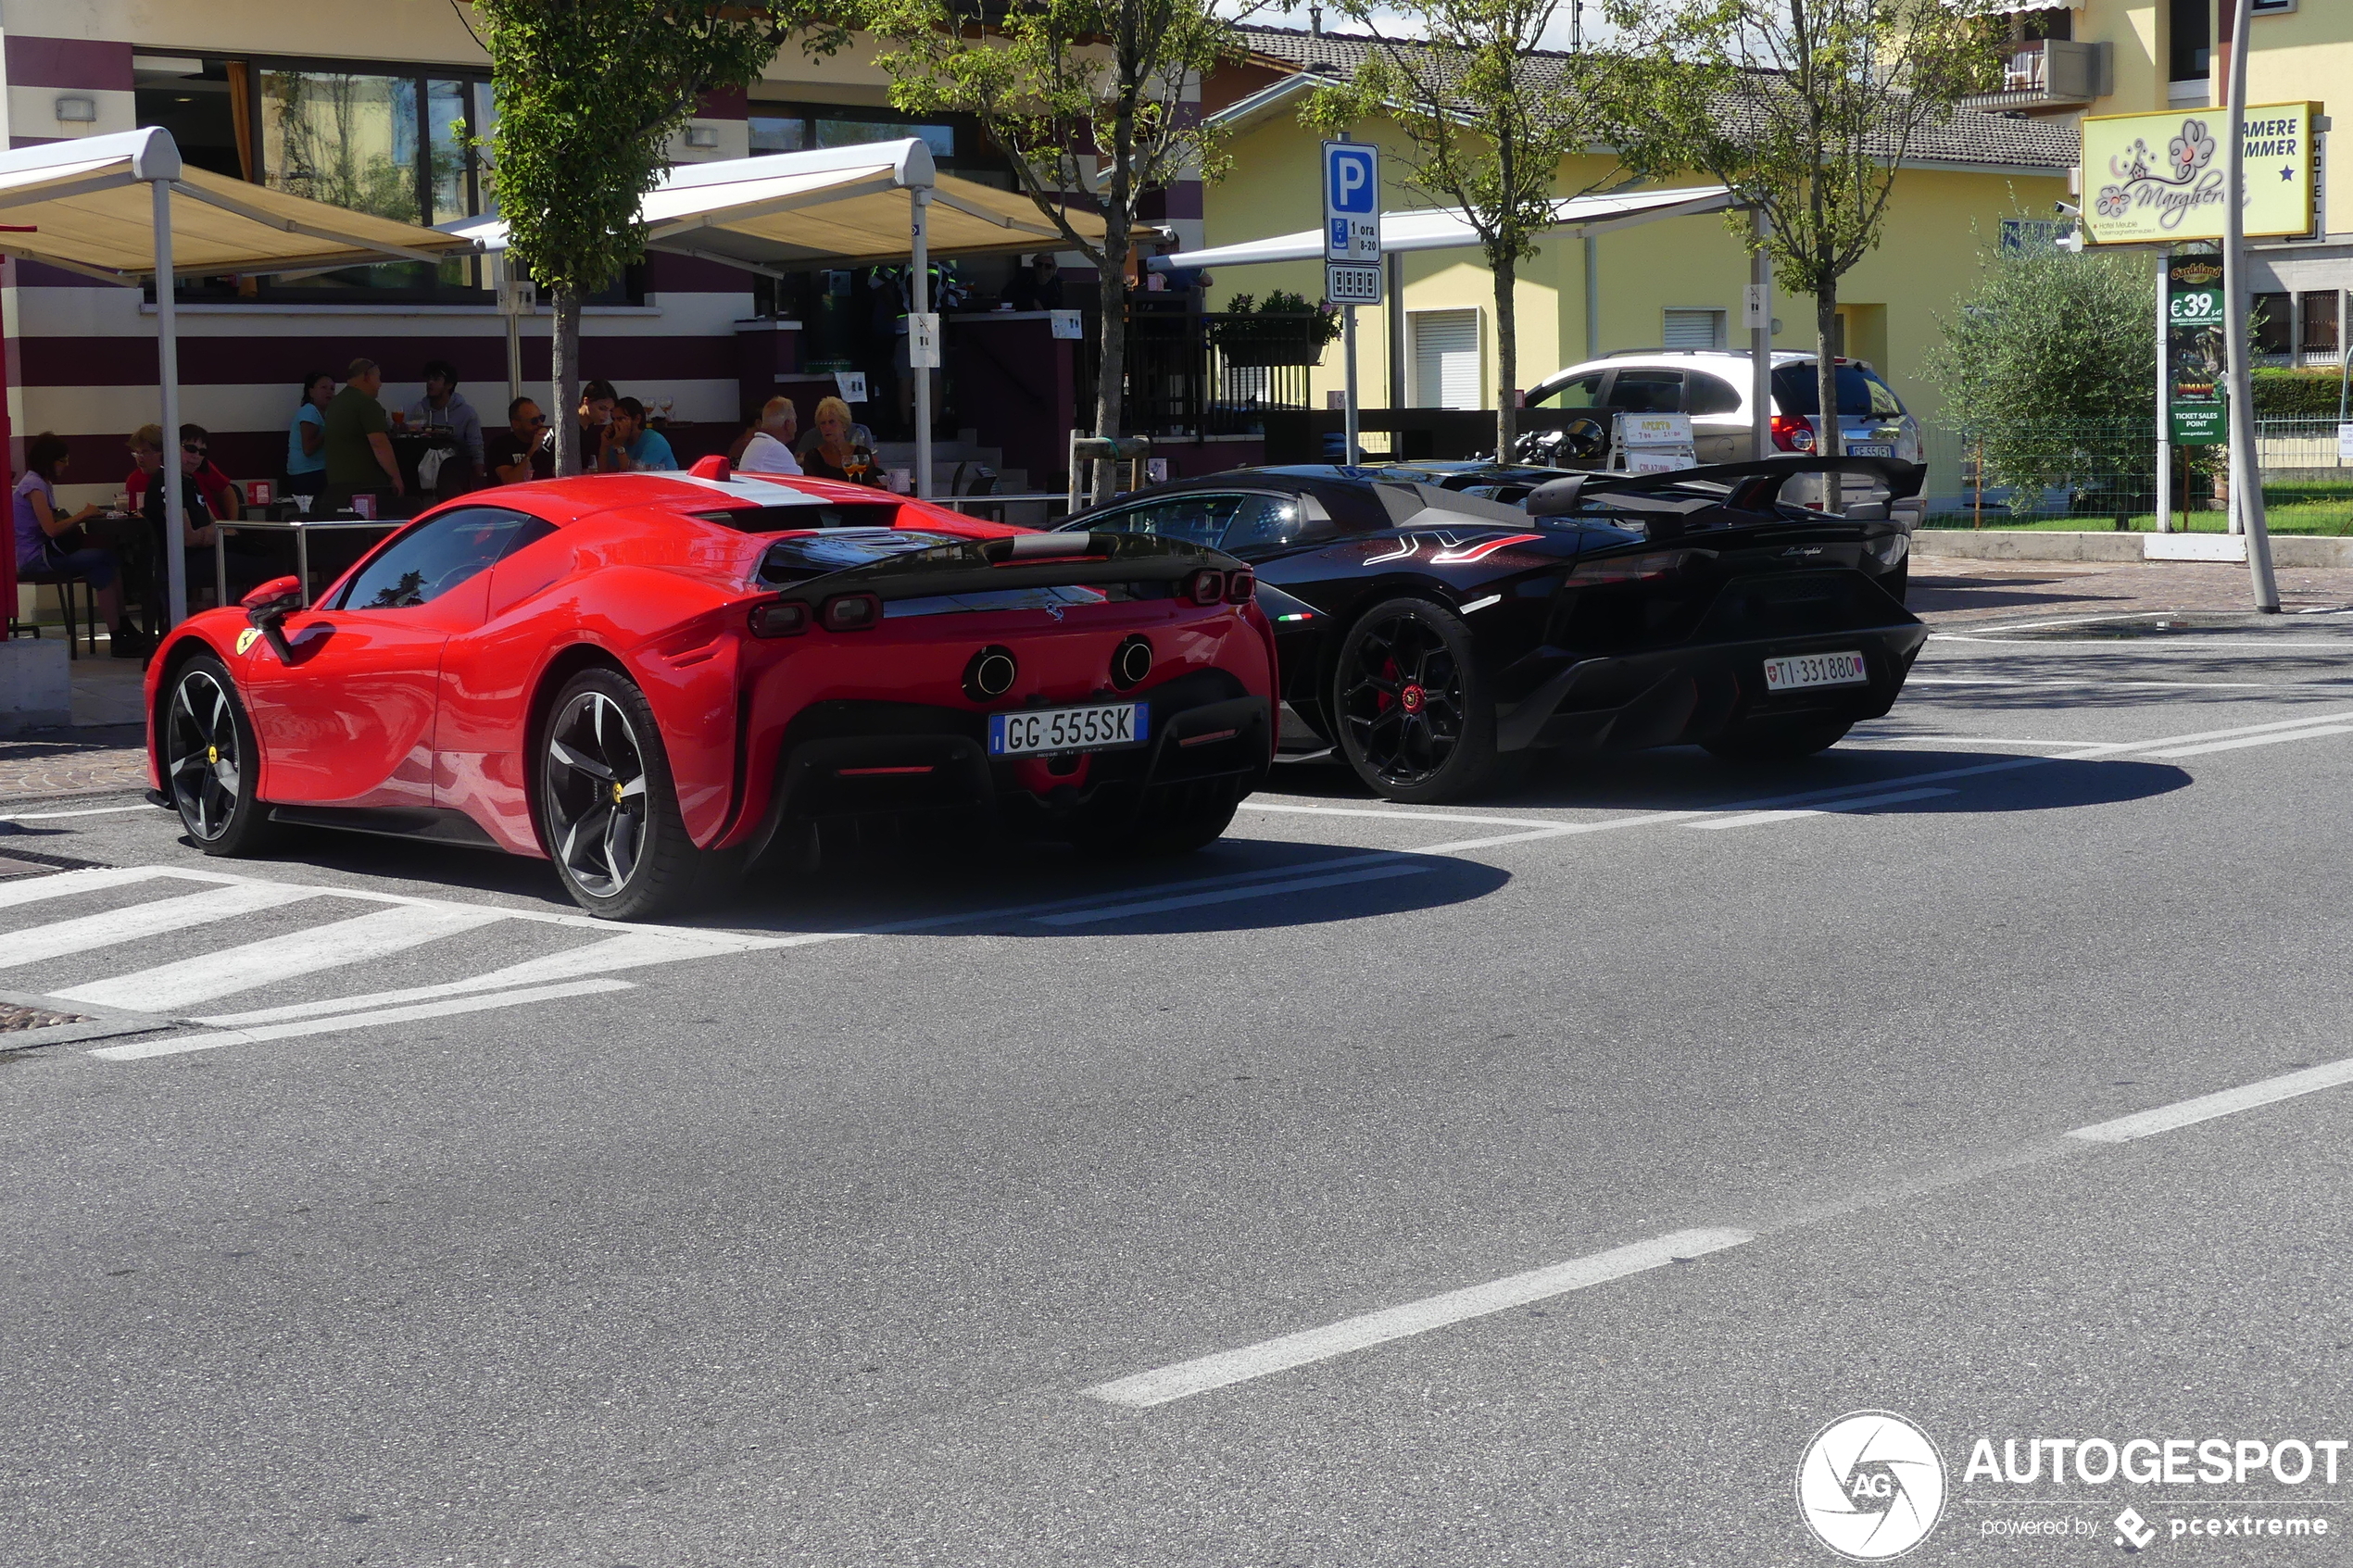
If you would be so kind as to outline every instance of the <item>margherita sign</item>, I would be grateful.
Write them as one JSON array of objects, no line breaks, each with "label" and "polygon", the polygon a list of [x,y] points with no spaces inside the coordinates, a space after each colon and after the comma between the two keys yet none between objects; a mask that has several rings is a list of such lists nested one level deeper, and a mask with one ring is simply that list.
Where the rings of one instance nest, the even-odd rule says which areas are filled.
[{"label": "margherita sign", "polygon": [[[2224,229],[2222,131],[2227,110],[2209,108],[2085,119],[2082,123],[2083,169],[2082,215],[2086,241],[2103,245],[2221,239]],[[2250,236],[2302,235],[2312,231],[2315,159],[2311,128],[2319,107],[2309,102],[2248,107],[2245,112],[2246,233]]]}]

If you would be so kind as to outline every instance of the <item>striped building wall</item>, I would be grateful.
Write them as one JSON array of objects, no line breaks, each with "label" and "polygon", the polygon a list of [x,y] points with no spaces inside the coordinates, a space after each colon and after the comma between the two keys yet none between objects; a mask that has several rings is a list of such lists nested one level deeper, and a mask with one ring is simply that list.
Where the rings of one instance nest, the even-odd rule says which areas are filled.
[{"label": "striped building wall", "polygon": [[[482,71],[486,61],[452,6],[438,0],[321,0],[298,7],[221,0],[179,9],[108,1],[0,0],[0,63],[11,147],[134,129],[134,57],[253,55],[332,61],[358,70],[386,65]],[[422,396],[422,364],[435,358],[450,360],[487,425],[502,424],[508,395],[504,320],[486,305],[227,302],[180,307],[182,418],[211,430],[216,458],[236,478],[275,476],[305,371],[341,371],[355,356],[373,358],[384,368],[386,408],[399,408]],[[67,437],[75,458],[63,498],[75,505],[117,492],[129,470],[127,433],[158,418],[155,311],[143,294],[28,262],[1,266],[11,473],[20,471],[25,439],[44,430]],[[753,311],[749,274],[688,258],[649,257],[642,306],[589,307],[584,326],[583,370],[644,399],[672,397],[677,420],[733,429],[738,414],[736,321]],[[745,156],[744,97],[708,104],[695,123],[714,132],[714,147],[673,146],[678,161]],[[523,391],[547,404],[549,324],[546,314],[522,325]],[[60,98],[70,114],[94,110],[94,119],[60,119]]]}]

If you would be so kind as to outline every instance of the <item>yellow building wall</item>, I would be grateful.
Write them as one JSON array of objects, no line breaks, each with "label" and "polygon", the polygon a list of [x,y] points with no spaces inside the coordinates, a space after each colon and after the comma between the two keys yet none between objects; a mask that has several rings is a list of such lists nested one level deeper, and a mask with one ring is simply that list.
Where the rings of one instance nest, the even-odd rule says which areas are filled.
[{"label": "yellow building wall", "polygon": [[[1849,352],[1870,359],[1917,414],[1932,419],[1941,401],[1920,373],[1924,357],[1939,337],[1937,320],[1972,283],[2006,215],[2047,218],[2068,193],[2065,176],[2014,176],[1941,169],[1909,169],[1899,177],[1879,247],[1845,277],[1841,300],[1858,308]],[[1740,313],[1749,266],[1743,245],[1718,215],[1669,220],[1599,236],[1600,353],[1659,345],[1665,309],[1681,307],[1724,308],[1732,347],[1746,346]],[[1231,170],[1204,193],[1205,244],[1222,245],[1298,231],[1320,221],[1318,137],[1285,114],[1247,129],[1230,140]],[[1586,345],[1583,246],[1576,236],[1555,235],[1523,268],[1516,290],[1521,388],[1594,354]],[[1497,357],[1492,278],[1477,250],[1411,253],[1403,257],[1406,311],[1477,307],[1482,327],[1481,406],[1492,408]],[[1237,292],[1261,296],[1277,288],[1321,298],[1320,261],[1216,270],[1209,292],[1212,307],[1221,309]],[[1387,406],[1386,307],[1358,311],[1360,395],[1367,408]],[[1813,303],[1777,295],[1778,348],[1809,350],[1814,346]],[[1434,200],[1404,184],[1402,158],[1384,157],[1384,208],[1428,207]],[[1606,159],[1565,159],[1562,192],[1581,191],[1608,173]],[[1313,375],[1316,405],[1343,384],[1342,349],[1335,343]],[[1359,127],[1355,135],[1395,152],[1400,137],[1386,121]]]}]

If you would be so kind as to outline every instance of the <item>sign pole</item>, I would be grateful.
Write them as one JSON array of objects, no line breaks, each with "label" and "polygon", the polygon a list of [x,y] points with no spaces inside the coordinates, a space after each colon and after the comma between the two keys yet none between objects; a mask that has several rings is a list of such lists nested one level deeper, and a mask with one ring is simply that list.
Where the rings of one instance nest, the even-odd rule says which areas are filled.
[{"label": "sign pole", "polygon": [[2235,519],[2244,527],[2253,600],[2259,613],[2279,613],[2281,602],[2272,569],[2253,413],[2248,340],[2249,293],[2246,275],[2245,194],[2245,120],[2247,74],[2246,58],[2252,16],[2252,0],[2234,0],[2225,125],[2224,206],[2225,324],[2230,388],[2227,399],[2232,506]]},{"label": "sign pole", "polygon": [[1356,316],[1358,304],[1383,304],[1382,250],[1379,229],[1378,147],[1355,144],[1344,134],[1323,144],[1322,175],[1327,258],[1327,301],[1339,304],[1342,312],[1344,462],[1352,469],[1361,462],[1359,379]]},{"label": "sign pole", "polygon": [[2159,245],[2155,252],[2157,357],[2156,419],[2155,531],[2160,533],[2172,533],[2173,503],[2172,447],[2170,430],[2171,373],[2171,245]]}]

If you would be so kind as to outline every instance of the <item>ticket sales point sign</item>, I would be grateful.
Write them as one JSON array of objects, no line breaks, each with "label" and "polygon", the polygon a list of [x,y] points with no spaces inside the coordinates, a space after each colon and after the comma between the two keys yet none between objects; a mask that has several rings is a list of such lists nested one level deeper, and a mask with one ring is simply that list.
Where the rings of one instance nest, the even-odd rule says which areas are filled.
[{"label": "ticket sales point sign", "polygon": [[1378,263],[1380,257],[1378,150],[1374,144],[1349,142],[1325,142],[1322,159],[1327,259],[1331,262]]},{"label": "ticket sales point sign", "polygon": [[[2088,117],[2082,122],[2083,190],[2082,220],[2085,239],[2098,245],[2220,240],[2224,229],[2223,185],[2225,109],[2201,108],[2137,115]],[[2251,237],[2304,235],[2313,231],[2316,161],[2312,136],[2319,106],[2307,102],[2247,107],[2242,122],[2245,174],[2245,232]]]}]

